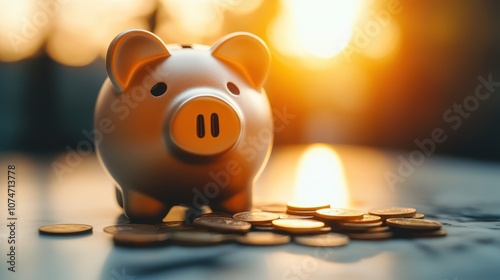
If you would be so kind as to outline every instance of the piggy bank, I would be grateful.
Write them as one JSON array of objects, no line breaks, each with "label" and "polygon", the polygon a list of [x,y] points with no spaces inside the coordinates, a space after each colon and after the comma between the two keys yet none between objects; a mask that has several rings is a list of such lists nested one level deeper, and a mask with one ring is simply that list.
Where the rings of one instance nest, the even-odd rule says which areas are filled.
[{"label": "piggy bank", "polygon": [[96,151],[100,162],[115,184],[117,201],[129,219],[140,221],[160,221],[174,205],[184,205],[198,208],[208,204],[212,210],[233,213],[251,209],[252,185],[267,161],[271,150],[273,137],[272,116],[268,99],[262,87],[270,67],[270,53],[264,42],[254,35],[247,33],[233,33],[222,38],[210,47],[202,45],[165,45],[161,39],[152,33],[144,30],[127,30],[118,35],[110,44],[106,58],[107,77],[99,93],[95,110],[94,129],[101,132],[102,137],[95,139]]}]

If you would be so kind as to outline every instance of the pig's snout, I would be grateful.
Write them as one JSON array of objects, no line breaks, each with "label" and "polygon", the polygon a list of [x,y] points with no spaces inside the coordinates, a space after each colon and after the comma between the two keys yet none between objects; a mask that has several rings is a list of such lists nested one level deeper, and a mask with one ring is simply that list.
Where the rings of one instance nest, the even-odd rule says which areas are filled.
[{"label": "pig's snout", "polygon": [[170,136],[174,145],[184,151],[195,155],[210,156],[219,154],[228,150],[235,144],[239,137],[241,132],[241,124],[239,116],[231,105],[225,101],[219,98],[210,96],[203,96],[194,98],[180,105],[172,117],[170,128]]}]

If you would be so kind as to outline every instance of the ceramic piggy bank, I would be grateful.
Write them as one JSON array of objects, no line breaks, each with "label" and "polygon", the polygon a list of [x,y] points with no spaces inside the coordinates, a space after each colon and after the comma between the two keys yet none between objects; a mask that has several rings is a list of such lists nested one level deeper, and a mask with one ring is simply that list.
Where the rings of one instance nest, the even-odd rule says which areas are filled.
[{"label": "ceramic piggy bank", "polygon": [[95,140],[99,161],[114,181],[118,201],[128,219],[140,221],[157,221],[162,219],[175,204],[197,207],[208,204],[214,211],[237,212],[247,210],[251,207],[252,185],[269,157],[273,137],[272,117],[267,97],[262,87],[267,75],[270,64],[270,55],[267,47],[261,39],[249,33],[234,33],[222,38],[211,47],[200,45],[166,45],[155,34],[142,30],[128,30],[118,35],[110,44],[106,59],[107,78],[100,90],[95,110],[94,130],[100,131],[102,136]]}]

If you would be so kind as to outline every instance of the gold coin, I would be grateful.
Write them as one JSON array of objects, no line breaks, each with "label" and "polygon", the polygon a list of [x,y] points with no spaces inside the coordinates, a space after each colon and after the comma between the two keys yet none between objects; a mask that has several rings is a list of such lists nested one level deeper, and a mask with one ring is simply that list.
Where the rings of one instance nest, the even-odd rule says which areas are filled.
[{"label": "gold coin", "polygon": [[286,214],[294,215],[305,216],[314,216],[316,214],[316,210],[294,210],[288,209],[287,211],[286,209]]},{"label": "gold coin", "polygon": [[329,208],[331,203],[327,202],[313,202],[305,200],[294,200],[287,203],[287,210],[311,211],[325,208]]},{"label": "gold coin", "polygon": [[274,229],[274,228],[271,223],[271,226],[257,226],[259,225],[253,226],[254,231],[255,230],[260,231],[273,231]]},{"label": "gold coin", "polygon": [[355,223],[347,222],[339,223],[340,229],[351,230],[364,230],[381,226],[382,225],[382,221],[377,221],[379,222],[369,223]]},{"label": "gold coin", "polygon": [[166,233],[170,232],[175,231],[191,230],[194,228],[192,226],[188,226],[183,222],[176,222],[173,221],[169,222],[165,222],[157,224],[154,225],[158,233]]},{"label": "gold coin", "polygon": [[183,222],[185,221],[165,221],[167,222],[163,222],[155,224],[153,226],[158,229],[162,229],[167,228],[165,229],[175,228],[179,228],[186,227],[186,224]]},{"label": "gold coin", "polygon": [[159,233],[155,234],[145,233],[119,232],[113,235],[113,240],[114,244],[119,246],[136,247],[157,247],[166,244],[170,237],[169,233]]},{"label": "gold coin", "polygon": [[425,218],[425,215],[421,213],[416,213],[415,215],[410,218],[418,219],[422,219]]},{"label": "gold coin", "polygon": [[419,230],[430,231],[435,230],[439,230],[442,226],[443,225],[439,222],[430,220],[423,219],[403,218],[390,218],[385,221],[388,226],[400,229]]},{"label": "gold coin", "polygon": [[199,217],[194,220],[193,224],[199,226],[216,231],[223,232],[234,232],[245,233],[249,231],[251,227],[250,223],[244,221],[240,221],[232,218],[224,217]]},{"label": "gold coin", "polygon": [[232,234],[224,234],[211,232],[201,231],[180,231],[178,232],[171,232],[170,237],[172,242],[180,245],[193,246],[204,246],[220,244],[226,242],[232,241],[237,237]]},{"label": "gold coin", "polygon": [[310,219],[278,219],[272,221],[273,226],[278,230],[283,230],[288,232],[299,233],[306,233],[315,232],[326,225],[322,222]]},{"label": "gold coin", "polygon": [[284,204],[281,204],[275,203],[273,204],[269,204],[259,205],[258,208],[265,212],[282,213],[286,212],[287,208],[288,207]]},{"label": "gold coin", "polygon": [[414,208],[409,208],[391,207],[393,208],[388,208],[374,209],[369,211],[369,214],[374,215],[380,216],[382,219],[395,218],[409,218],[415,215],[416,213],[416,209]]},{"label": "gold coin", "polygon": [[269,232],[250,232],[237,238],[235,240],[241,244],[250,245],[256,245],[263,246],[278,245],[285,244],[290,242],[291,238],[290,236]]},{"label": "gold coin", "polygon": [[294,242],[301,245],[317,247],[335,247],[344,246],[349,243],[349,238],[347,235],[336,233],[326,233],[322,234],[303,236],[298,236],[294,237]]},{"label": "gold coin", "polygon": [[390,230],[390,228],[386,226],[380,226],[382,227],[377,227],[365,230],[364,232],[367,233],[385,232],[391,231]]},{"label": "gold coin", "polygon": [[253,222],[255,223],[252,223],[252,226],[269,227],[272,227],[272,221],[269,222],[257,223]]},{"label": "gold coin", "polygon": [[[307,218],[311,219],[315,217],[313,215],[307,216],[299,215],[295,215],[279,213],[279,218],[284,219],[302,219]],[[315,214],[315,211],[314,212]]]},{"label": "gold coin", "polygon": [[332,232],[332,228],[328,226],[325,226],[325,227],[309,229],[284,229],[274,228],[274,230],[279,232],[283,232],[290,235],[297,236],[305,235],[322,234]]},{"label": "gold coin", "polygon": [[437,237],[442,237],[447,235],[447,232],[443,229],[438,229],[440,230],[428,231],[411,231],[399,232],[398,231],[397,236],[405,238],[418,238]]},{"label": "gold coin", "polygon": [[386,226],[378,226],[380,227],[376,227],[364,229],[352,229],[340,228],[336,228],[332,231],[346,234],[352,233],[354,234],[357,233],[371,233],[386,232],[390,231],[390,228]]},{"label": "gold coin", "polygon": [[322,209],[316,210],[316,216],[328,220],[358,220],[363,218],[363,214],[361,211],[349,209],[335,208],[325,208],[327,209]]},{"label": "gold coin", "polygon": [[122,233],[130,233],[145,234],[158,233],[157,229],[155,226],[147,224],[119,224],[121,225],[116,225],[108,226],[104,228],[104,232],[111,234]]},{"label": "gold coin", "polygon": [[237,220],[248,222],[254,224],[262,224],[271,222],[273,220],[281,218],[278,214],[269,212],[264,212],[248,211],[246,212],[241,212],[233,215],[233,218]]},{"label": "gold coin", "polygon": [[390,239],[393,235],[393,233],[391,232],[381,232],[369,233],[364,232],[360,233],[344,233],[350,237],[348,238],[359,240],[383,240]]},{"label": "gold coin", "polygon": [[39,227],[39,234],[56,235],[71,235],[87,233],[92,232],[93,227],[89,225],[83,224],[55,224],[51,225],[47,225]]},{"label": "gold coin", "polygon": [[349,220],[350,223],[372,223],[381,221],[381,218],[378,216],[374,215],[364,214],[362,218],[360,219]]}]

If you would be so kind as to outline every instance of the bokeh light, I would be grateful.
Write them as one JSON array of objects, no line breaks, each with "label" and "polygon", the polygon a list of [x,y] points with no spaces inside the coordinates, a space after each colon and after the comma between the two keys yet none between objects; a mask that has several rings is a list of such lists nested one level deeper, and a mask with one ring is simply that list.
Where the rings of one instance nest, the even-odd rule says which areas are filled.
[{"label": "bokeh light", "polygon": [[330,58],[340,53],[348,44],[353,32],[353,28],[356,20],[361,2],[361,0],[344,1],[338,0],[314,0],[310,1],[292,0],[281,1],[281,9],[275,20],[269,27],[269,35],[271,43],[278,51],[286,55],[295,56],[302,56],[306,53],[311,56],[322,58]]},{"label": "bokeh light", "polygon": [[50,17],[42,9],[40,5],[41,1],[33,0],[18,1],[0,0],[0,61],[4,61],[13,62],[27,58],[38,52],[43,43],[45,35],[47,34],[50,24]]},{"label": "bokeh light", "polygon": [[157,25],[153,31],[164,40],[168,43],[177,43],[186,44],[195,43],[210,44],[221,35],[227,14],[240,15],[251,13],[261,6],[263,0],[246,1],[238,0],[160,0],[156,19]]}]

